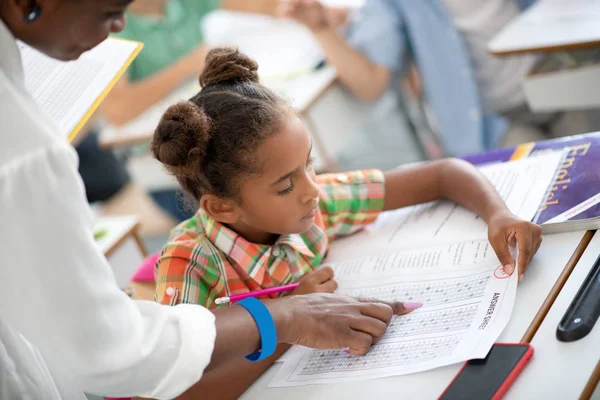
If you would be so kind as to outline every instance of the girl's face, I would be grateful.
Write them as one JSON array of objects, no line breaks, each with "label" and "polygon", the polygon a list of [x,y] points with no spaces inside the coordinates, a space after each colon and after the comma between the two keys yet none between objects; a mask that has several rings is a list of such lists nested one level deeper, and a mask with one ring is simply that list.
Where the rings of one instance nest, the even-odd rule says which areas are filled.
[{"label": "girl's face", "polygon": [[231,227],[247,239],[259,243],[266,243],[275,235],[301,233],[307,231],[312,225],[318,209],[319,188],[316,183],[316,178],[311,159],[312,143],[308,133],[299,119],[293,115],[285,124],[283,129],[266,140],[253,155],[259,162],[259,173],[251,176],[243,181],[240,188],[241,203],[237,205],[239,218]]}]

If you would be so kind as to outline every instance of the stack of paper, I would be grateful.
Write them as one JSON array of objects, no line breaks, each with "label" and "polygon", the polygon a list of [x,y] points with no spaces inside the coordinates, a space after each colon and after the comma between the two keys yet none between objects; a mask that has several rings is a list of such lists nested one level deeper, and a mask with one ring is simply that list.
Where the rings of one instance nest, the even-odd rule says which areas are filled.
[{"label": "stack of paper", "polygon": [[[447,202],[436,202],[387,214],[363,233],[334,244],[326,264],[333,266],[339,286],[337,293],[393,301],[419,301],[425,305],[405,316],[395,317],[381,341],[365,356],[353,356],[337,350],[313,350],[300,348],[288,354],[271,385],[275,387],[337,382],[412,373],[477,358],[484,358],[510,319],[516,294],[517,274],[506,275],[487,239],[486,224],[472,212]],[[480,170],[492,181],[512,211],[524,219],[532,220],[545,196],[563,156],[560,152],[549,155],[485,167]]]}]

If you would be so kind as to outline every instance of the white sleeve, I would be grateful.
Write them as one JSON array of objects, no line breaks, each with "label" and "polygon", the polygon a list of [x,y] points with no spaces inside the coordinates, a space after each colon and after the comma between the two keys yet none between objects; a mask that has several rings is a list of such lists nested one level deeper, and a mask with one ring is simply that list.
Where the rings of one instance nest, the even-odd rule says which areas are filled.
[{"label": "white sleeve", "polygon": [[58,143],[21,156],[0,168],[0,243],[2,248],[0,275],[0,318],[21,333],[40,350],[48,364],[61,369],[61,373],[79,385],[83,391],[109,396],[137,395],[159,399],[176,397],[200,379],[202,372],[211,359],[216,333],[213,313],[200,306],[188,305],[169,307],[146,301],[133,301],[118,288],[109,265],[94,240],[92,216],[86,201],[83,184],[77,172],[77,156],[67,144]]}]

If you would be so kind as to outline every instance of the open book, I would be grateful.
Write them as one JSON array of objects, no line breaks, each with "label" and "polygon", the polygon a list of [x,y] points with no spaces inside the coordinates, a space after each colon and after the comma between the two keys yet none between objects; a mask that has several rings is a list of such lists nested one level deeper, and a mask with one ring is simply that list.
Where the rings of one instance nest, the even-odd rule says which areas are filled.
[{"label": "open book", "polygon": [[34,98],[56,123],[59,129],[71,141],[91,116],[108,93],[143,47],[141,43],[112,38],[108,38],[98,46],[82,55],[78,60],[67,62],[57,61],[47,56],[23,43],[19,43],[25,75],[26,88]]},{"label": "open book", "polygon": [[[352,356],[338,350],[317,350],[295,347],[285,355],[283,363],[270,386],[277,387],[336,382],[407,374],[461,362],[475,358],[484,358],[510,319],[516,294],[517,273],[505,273],[488,241],[486,224],[473,212],[446,201],[439,201],[382,214],[378,220],[359,234],[333,243],[326,262],[334,269],[340,294],[391,301],[422,302],[423,306],[404,316],[394,317],[386,333],[367,355],[360,357]],[[482,167],[481,172],[493,183],[511,211],[522,218],[531,220],[537,213],[564,155],[559,152],[539,157]]]},{"label": "open book", "polygon": [[463,158],[476,165],[482,165],[538,156],[554,152],[566,152],[565,158],[561,164],[555,180],[538,214],[533,221],[542,225],[544,233],[555,233],[582,230],[596,229],[600,228],[600,169],[597,165],[600,161],[600,132],[596,132],[534,143],[528,143],[515,147],[495,150],[488,152],[468,156]]}]

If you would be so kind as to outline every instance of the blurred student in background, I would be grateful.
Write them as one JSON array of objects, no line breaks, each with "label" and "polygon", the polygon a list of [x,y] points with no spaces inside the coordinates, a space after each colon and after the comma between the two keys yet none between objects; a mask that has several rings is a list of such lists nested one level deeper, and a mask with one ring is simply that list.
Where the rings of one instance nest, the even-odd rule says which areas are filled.
[{"label": "blurred student in background", "polygon": [[[200,27],[201,19],[210,12],[218,8],[218,0],[136,0],[130,6],[126,14],[127,24],[124,30],[114,36],[144,42],[144,48],[128,69],[127,73],[115,86],[103,105],[103,111],[109,122],[114,125],[121,125],[137,117],[182,84],[196,76],[202,68],[207,50]],[[181,197],[176,189],[154,190],[150,193],[155,202],[175,220],[183,220],[189,216],[180,201]]]},{"label": "blurred student in background", "polygon": [[[209,49],[204,40],[201,28],[201,21],[209,13],[220,8],[235,11],[274,14],[279,0],[136,0],[130,6],[126,14],[127,25],[123,31],[115,35],[121,38],[144,42],[144,48],[128,69],[126,76],[117,83],[103,105],[103,110],[109,122],[114,125],[121,125],[137,117],[154,104],[185,83],[196,79],[203,67],[206,54]],[[157,190],[150,193],[153,199],[176,220],[180,221],[193,215],[195,207],[187,207],[182,202],[182,197],[178,190]],[[336,9],[332,11],[325,11],[332,25],[337,24],[344,16],[343,10]]]},{"label": "blurred student in background", "polygon": [[449,155],[460,155],[484,150],[503,145],[513,145],[521,142],[584,132],[587,128],[580,115],[555,113],[535,114],[528,109],[521,86],[537,59],[530,55],[497,58],[487,51],[487,44],[499,30],[531,4],[532,0],[489,0],[485,1],[449,0],[367,0],[363,8],[354,16],[345,38],[330,26],[322,5],[316,0],[291,0],[281,3],[280,12],[282,16],[291,17],[306,25],[313,33],[326,53],[327,61],[337,69],[340,79],[358,97],[366,101],[376,100],[392,84],[398,81],[407,54],[413,59],[421,77],[424,94],[433,112],[442,145]]}]

